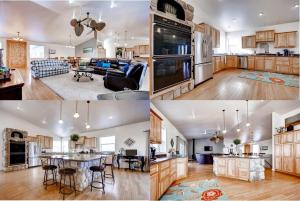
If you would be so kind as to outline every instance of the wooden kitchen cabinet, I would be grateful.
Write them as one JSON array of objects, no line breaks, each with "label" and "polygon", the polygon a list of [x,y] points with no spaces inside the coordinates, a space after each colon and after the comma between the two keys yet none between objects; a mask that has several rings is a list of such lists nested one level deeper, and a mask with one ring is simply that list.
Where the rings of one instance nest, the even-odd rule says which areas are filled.
[{"label": "wooden kitchen cabinet", "polygon": [[171,184],[175,181],[177,180],[177,159],[172,159],[170,162],[170,182]]},{"label": "wooden kitchen cabinet", "polygon": [[297,75],[299,76],[300,70],[299,61],[299,57],[292,57],[294,58],[290,58],[291,69],[290,69],[292,74]]},{"label": "wooden kitchen cabinet", "polygon": [[240,159],[236,161],[236,167],[237,177],[242,180],[246,180],[247,181],[249,177],[249,164],[250,166],[249,160],[244,159]]},{"label": "wooden kitchen cabinet", "polygon": [[224,66],[224,64],[225,58],[222,56],[214,56],[213,59],[213,67],[214,73],[216,73],[222,70],[223,70]]},{"label": "wooden kitchen cabinet", "polygon": [[254,70],[255,68],[255,57],[253,56],[248,56],[248,69],[250,70]]},{"label": "wooden kitchen cabinet", "polygon": [[150,199],[153,200],[158,200],[159,196],[159,187],[158,189],[159,184],[158,169],[158,164],[155,164],[150,166],[150,181],[151,185],[150,186]]},{"label": "wooden kitchen cabinet", "polygon": [[75,143],[78,145],[84,145],[85,140],[85,136],[80,136],[78,141]]},{"label": "wooden kitchen cabinet", "polygon": [[283,33],[276,33],[275,36],[275,48],[293,48],[297,46],[297,32],[285,32]]},{"label": "wooden kitchen cabinet", "polygon": [[151,144],[161,144],[161,135],[162,125],[162,121],[161,117],[156,114],[152,109],[150,112],[150,134],[149,139]]},{"label": "wooden kitchen cabinet", "polygon": [[256,36],[243,36],[242,39],[242,48],[246,49],[247,48],[255,48],[257,47],[256,42]]},{"label": "wooden kitchen cabinet", "polygon": [[289,132],[282,134],[282,143],[293,143],[294,141],[294,132]]},{"label": "wooden kitchen cabinet", "polygon": [[33,136],[27,136],[27,141],[30,142],[38,142],[38,138]]},{"label": "wooden kitchen cabinet", "polygon": [[256,42],[274,42],[275,38],[275,31],[273,30],[270,30],[266,31],[260,31],[256,32]]},{"label": "wooden kitchen cabinet", "polygon": [[164,193],[168,188],[170,185],[170,160],[163,162],[159,164],[159,178],[159,197],[164,194]]},{"label": "wooden kitchen cabinet", "polygon": [[289,57],[277,57],[276,59],[275,66],[276,72],[280,73],[289,74],[290,74],[291,70],[290,69],[291,64],[290,66],[290,61]]},{"label": "wooden kitchen cabinet", "polygon": [[299,175],[300,175],[300,143],[295,143],[295,173]]},{"label": "wooden kitchen cabinet", "polygon": [[177,158],[177,179],[181,179],[187,177],[188,168],[187,163],[188,165],[188,158]]},{"label": "wooden kitchen cabinet", "polygon": [[226,58],[226,68],[237,68],[238,66],[238,56],[232,55],[227,55]]},{"label": "wooden kitchen cabinet", "polygon": [[265,61],[264,68],[265,66],[265,71],[270,72],[275,72],[275,57],[265,57]]},{"label": "wooden kitchen cabinet", "polygon": [[296,143],[300,143],[300,130],[296,130],[298,131],[294,131],[294,142]]},{"label": "wooden kitchen cabinet", "polygon": [[84,141],[84,147],[87,148],[97,148],[97,138],[95,137],[89,137],[91,138],[86,137]]},{"label": "wooden kitchen cabinet", "polygon": [[293,148],[293,144],[284,144],[283,147],[283,167],[282,165],[283,171],[291,173],[295,172],[294,171],[294,163]]},{"label": "wooden kitchen cabinet", "polygon": [[39,136],[37,136],[38,142],[40,145],[42,149],[52,149],[53,147],[53,138],[48,136],[37,135]]},{"label": "wooden kitchen cabinet", "polygon": [[275,156],[275,169],[281,171],[282,169],[282,145],[280,144],[275,144],[275,152],[274,150]]},{"label": "wooden kitchen cabinet", "polygon": [[236,159],[227,159],[227,176],[229,177],[233,177],[233,178],[237,176],[236,171],[237,171],[236,168],[237,170],[236,165]]},{"label": "wooden kitchen cabinet", "polygon": [[282,135],[278,135],[280,134],[274,136],[274,143],[277,144],[282,144]]},{"label": "wooden kitchen cabinet", "polygon": [[255,57],[255,70],[264,71],[265,71],[265,57],[261,56],[257,56],[259,57]]}]

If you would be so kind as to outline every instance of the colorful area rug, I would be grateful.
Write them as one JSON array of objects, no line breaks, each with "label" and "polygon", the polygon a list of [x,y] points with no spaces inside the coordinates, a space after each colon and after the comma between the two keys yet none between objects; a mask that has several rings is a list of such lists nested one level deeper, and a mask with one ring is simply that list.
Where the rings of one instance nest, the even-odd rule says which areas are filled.
[{"label": "colorful area rug", "polygon": [[270,83],[283,85],[293,87],[298,87],[299,89],[299,76],[292,75],[288,75],[275,73],[263,72],[253,71],[249,71],[247,72],[242,72],[239,76],[239,77],[244,78],[261,81]]},{"label": "colorful area rug", "polygon": [[213,180],[200,181],[186,182],[180,182],[182,183],[172,185],[167,191],[161,198],[160,200],[172,200],[176,201],[187,200],[203,200],[207,201],[218,200],[228,200],[228,198],[220,188],[218,184],[218,181],[213,179]]}]

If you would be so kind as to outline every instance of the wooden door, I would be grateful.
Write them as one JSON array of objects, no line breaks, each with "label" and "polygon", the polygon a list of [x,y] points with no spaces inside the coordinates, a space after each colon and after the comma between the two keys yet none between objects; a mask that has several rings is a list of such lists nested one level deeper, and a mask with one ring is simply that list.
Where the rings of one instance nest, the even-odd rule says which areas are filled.
[{"label": "wooden door", "polygon": [[8,40],[7,41],[7,66],[11,68],[22,68],[26,69],[27,67],[27,42],[22,41]]},{"label": "wooden door", "polygon": [[283,169],[284,171],[292,173],[294,169],[294,165],[293,148],[293,144],[284,144],[283,147]]},{"label": "wooden door", "polygon": [[286,33],[286,46],[287,48],[291,48],[296,47],[297,43],[297,35],[296,33],[298,32],[288,32],[290,33]]},{"label": "wooden door", "polygon": [[150,176],[151,185],[150,187],[151,192],[150,196],[151,200],[158,200],[159,196],[158,195],[158,173],[156,173]]},{"label": "wooden door", "polygon": [[275,144],[275,169],[278,170],[282,170],[282,145],[280,144]]}]

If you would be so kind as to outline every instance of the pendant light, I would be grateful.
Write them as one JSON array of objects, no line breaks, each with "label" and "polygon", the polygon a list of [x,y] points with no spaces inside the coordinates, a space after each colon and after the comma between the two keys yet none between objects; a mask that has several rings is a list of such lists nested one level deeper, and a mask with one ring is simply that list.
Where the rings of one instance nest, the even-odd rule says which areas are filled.
[{"label": "pendant light", "polygon": [[58,123],[61,124],[63,124],[64,123],[62,119],[62,101],[60,101],[60,114]]},{"label": "pendant light", "polygon": [[87,118],[86,125],[86,129],[89,129],[90,128],[89,119],[89,111],[90,113],[89,108],[90,101],[87,101]]},{"label": "pendant light", "polygon": [[76,101],[75,106],[75,112],[73,116],[75,119],[79,118],[80,114],[79,116],[78,109],[78,101]]},{"label": "pendant light", "polygon": [[251,123],[250,125],[249,118],[249,112],[248,103],[249,105],[248,100],[246,100],[247,106],[247,121],[246,126],[249,127],[250,127]]},{"label": "pendant light", "polygon": [[13,38],[13,40],[18,41],[23,41],[23,40],[20,36],[20,32],[17,32],[17,37]]},{"label": "pendant light", "polygon": [[225,110],[223,110],[223,129],[222,133],[224,134],[228,133],[227,132],[225,124]]},{"label": "pendant light", "polygon": [[237,116],[237,120],[238,124],[237,133],[239,133],[241,131],[240,128],[239,115],[238,117],[239,110],[236,110]]}]

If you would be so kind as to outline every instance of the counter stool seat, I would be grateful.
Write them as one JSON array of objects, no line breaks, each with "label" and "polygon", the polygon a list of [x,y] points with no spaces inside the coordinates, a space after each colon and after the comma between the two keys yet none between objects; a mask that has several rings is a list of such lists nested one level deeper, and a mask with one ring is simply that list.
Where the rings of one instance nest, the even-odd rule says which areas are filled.
[{"label": "counter stool seat", "polygon": [[102,164],[101,166],[91,166],[90,169],[91,171],[98,172],[104,171],[105,168]]},{"label": "counter stool seat", "polygon": [[[75,197],[76,195],[76,188],[75,177],[76,169],[72,168],[63,168],[59,170],[60,178],[60,186],[59,191],[62,195],[63,193],[63,200],[65,197],[65,195],[69,195],[75,192]],[[66,183],[66,177],[70,178],[69,179],[69,187]],[[63,179],[63,183],[62,182]],[[63,186],[61,185],[63,184]]]},{"label": "counter stool seat", "polygon": [[[43,185],[45,185],[46,190],[49,184],[50,185],[57,184],[56,175],[57,166],[53,165],[43,165],[42,168],[44,171],[44,176]],[[52,175],[52,179],[48,179],[48,171],[51,171]],[[50,183],[48,182],[53,181]]]},{"label": "counter stool seat", "polygon": [[[105,169],[105,166],[104,165],[101,165],[97,166],[91,166],[90,169],[92,172],[92,178],[90,186],[91,186],[91,192],[93,188],[100,189],[102,190],[102,194],[105,194],[105,189],[104,178],[103,173]],[[98,181],[94,180],[94,172],[100,172],[101,177],[101,181]],[[96,186],[92,184],[96,183],[100,184],[100,186]]]}]

